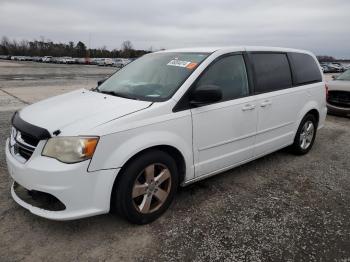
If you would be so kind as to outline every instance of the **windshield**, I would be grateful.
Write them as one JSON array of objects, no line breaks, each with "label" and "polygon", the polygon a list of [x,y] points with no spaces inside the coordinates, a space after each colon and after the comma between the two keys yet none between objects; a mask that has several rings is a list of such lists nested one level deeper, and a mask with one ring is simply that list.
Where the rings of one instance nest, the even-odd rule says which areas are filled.
[{"label": "windshield", "polygon": [[190,75],[194,70],[208,55],[207,53],[172,53],[156,53],[145,55],[129,64],[117,72],[113,75],[97,88],[97,91],[113,95],[134,99],[150,101],[163,101],[169,99]]},{"label": "windshield", "polygon": [[337,77],[336,80],[341,80],[350,81],[350,69],[349,69],[342,74]]}]

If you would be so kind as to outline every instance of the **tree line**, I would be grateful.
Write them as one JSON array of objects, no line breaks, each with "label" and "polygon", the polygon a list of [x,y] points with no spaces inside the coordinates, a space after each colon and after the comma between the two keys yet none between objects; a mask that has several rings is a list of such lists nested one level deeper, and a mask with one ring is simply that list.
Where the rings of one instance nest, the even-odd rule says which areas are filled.
[{"label": "tree line", "polygon": [[85,57],[96,58],[100,57],[109,58],[135,58],[143,55],[150,52],[145,50],[138,50],[134,49],[132,43],[129,41],[124,41],[122,44],[120,49],[109,50],[105,47],[99,48],[88,49],[84,42],[80,41],[76,43],[70,41],[67,43],[56,43],[50,40],[45,40],[43,37],[39,40],[31,40],[33,41],[24,40],[18,41],[14,39],[10,40],[7,36],[3,36],[0,42],[0,55],[27,56],[47,56],[60,57],[64,56],[77,57]]},{"label": "tree line", "polygon": [[[136,58],[152,51],[153,50],[135,50],[131,42],[127,40],[123,42],[120,49],[109,50],[105,47],[100,48],[88,49],[84,42],[80,41],[76,43],[70,41],[67,43],[56,43],[50,40],[46,40],[43,36],[40,40],[34,40],[30,41],[26,40],[17,41],[16,39],[11,40],[7,37],[3,36],[0,42],[0,55],[27,56],[47,56],[60,57],[64,56],[77,57],[85,57],[96,58],[100,57],[107,58]],[[317,57],[320,62],[331,62],[338,61],[340,60],[330,56],[323,55]],[[349,61],[348,58],[342,61]]]},{"label": "tree line", "polygon": [[350,61],[350,59],[338,59],[332,56],[320,55],[321,56],[317,56],[318,61],[321,62],[342,62],[349,63]]},{"label": "tree line", "polygon": [[321,56],[317,56],[318,61],[321,62],[335,62],[337,59],[331,56],[327,56],[323,55]]}]

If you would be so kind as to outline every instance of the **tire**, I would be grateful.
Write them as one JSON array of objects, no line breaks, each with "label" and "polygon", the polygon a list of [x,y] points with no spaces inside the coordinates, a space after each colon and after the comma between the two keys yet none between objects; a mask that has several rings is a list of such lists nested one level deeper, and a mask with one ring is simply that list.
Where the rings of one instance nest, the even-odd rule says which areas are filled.
[{"label": "tire", "polygon": [[[118,177],[113,189],[111,205],[117,212],[120,215],[130,222],[136,224],[147,224],[157,219],[167,210],[175,195],[178,185],[178,171],[175,160],[168,153],[158,150],[149,150],[129,162],[122,170]],[[152,181],[152,171],[154,179]],[[167,194],[165,198],[165,193]]]},{"label": "tire", "polygon": [[[293,153],[297,155],[303,155],[308,153],[311,149],[314,143],[317,131],[317,125],[318,123],[314,115],[311,114],[307,114],[302,120],[295,136],[294,142],[290,147]],[[311,129],[309,130],[305,130],[309,128]]]}]

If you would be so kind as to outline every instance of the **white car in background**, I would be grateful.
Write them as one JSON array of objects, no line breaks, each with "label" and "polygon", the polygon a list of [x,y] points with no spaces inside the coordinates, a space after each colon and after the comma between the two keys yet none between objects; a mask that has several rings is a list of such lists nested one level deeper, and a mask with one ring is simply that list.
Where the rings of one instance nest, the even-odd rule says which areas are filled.
[{"label": "white car in background", "polygon": [[113,59],[109,58],[102,58],[98,61],[98,65],[101,66],[112,66],[113,64]]},{"label": "white car in background", "polygon": [[20,56],[16,59],[19,61],[32,61],[32,57],[26,56]]},{"label": "white car in background", "polygon": [[121,68],[125,66],[131,62],[131,60],[122,58],[116,58],[113,62],[112,66],[119,68]]},{"label": "white car in background", "polygon": [[350,116],[350,68],[339,76],[333,76],[333,81],[328,82],[328,88],[327,105],[329,113],[339,115]]},{"label": "white car in background", "polygon": [[327,111],[326,104],[326,87],[320,67],[314,55],[306,51],[282,48],[256,47],[229,47],[225,48],[200,48],[168,50],[145,55],[119,70],[94,90],[81,89],[42,101],[28,106],[15,113],[12,119],[12,132],[6,143],[6,157],[9,173],[14,181],[10,191],[14,200],[32,213],[49,219],[62,220],[76,219],[106,213],[112,208],[131,222],[139,224],[149,223],[163,214],[172,202],[179,185],[185,186],[253,160],[280,149],[289,146],[295,154],[307,154],[312,147],[318,130],[324,125]]},{"label": "white car in background", "polygon": [[65,56],[67,57],[63,57],[60,59],[60,63],[65,64],[73,64],[75,63],[75,59],[71,58],[73,57],[69,57]]},{"label": "white car in background", "polygon": [[52,62],[53,57],[51,56],[45,56],[42,58],[42,62],[47,63]]}]

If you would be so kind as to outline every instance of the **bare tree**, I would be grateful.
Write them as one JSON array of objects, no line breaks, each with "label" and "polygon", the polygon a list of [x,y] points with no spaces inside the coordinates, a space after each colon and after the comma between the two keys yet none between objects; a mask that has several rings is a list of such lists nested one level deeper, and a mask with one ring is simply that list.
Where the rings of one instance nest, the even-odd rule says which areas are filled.
[{"label": "bare tree", "polygon": [[133,50],[133,46],[131,42],[132,41],[126,40],[128,41],[124,41],[122,44],[121,51],[123,52]]},{"label": "bare tree", "polygon": [[0,44],[0,52],[6,55],[8,55],[11,47],[10,44],[10,43],[9,39],[5,36],[3,36]]},{"label": "bare tree", "polygon": [[134,51],[133,46],[131,42],[132,41],[127,40],[122,43],[121,52],[122,57],[124,57],[129,58],[134,56]]}]

